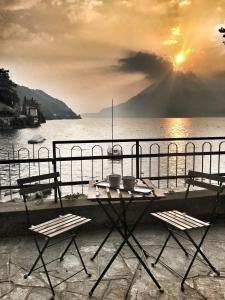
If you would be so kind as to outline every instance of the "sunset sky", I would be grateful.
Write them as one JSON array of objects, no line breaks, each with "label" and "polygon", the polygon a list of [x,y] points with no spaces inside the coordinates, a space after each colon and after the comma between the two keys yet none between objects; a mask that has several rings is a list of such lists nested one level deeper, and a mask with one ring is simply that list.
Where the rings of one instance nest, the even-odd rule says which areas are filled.
[{"label": "sunset sky", "polygon": [[110,105],[112,97],[116,103],[123,102],[138,92],[160,76],[161,72],[171,68],[184,71],[192,71],[202,76],[211,76],[217,73],[225,72],[225,47],[222,42],[222,35],[218,33],[218,28],[225,25],[225,0],[0,0],[0,67],[9,68],[12,79],[19,84],[36,89],[41,89],[53,96],[63,100],[78,113],[97,111],[106,106]]}]

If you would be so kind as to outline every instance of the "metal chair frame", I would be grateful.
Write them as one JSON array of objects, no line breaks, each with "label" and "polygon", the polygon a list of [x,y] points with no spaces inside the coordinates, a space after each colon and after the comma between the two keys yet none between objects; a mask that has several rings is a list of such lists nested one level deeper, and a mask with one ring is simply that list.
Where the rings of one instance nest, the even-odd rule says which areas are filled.
[{"label": "metal chair frame", "polygon": [[[63,232],[64,234],[72,231],[72,233],[68,234],[63,238],[57,238],[57,240],[51,243],[49,242],[56,237],[50,237],[39,233],[34,231],[35,226],[32,225],[31,218],[27,202],[27,196],[28,194],[37,192],[52,188],[54,188],[56,192],[56,196],[58,194],[60,206],[60,212],[62,217],[65,215],[62,200],[60,188],[60,181],[58,181],[59,173],[55,172],[56,173],[45,174],[38,176],[34,176],[16,180],[20,188],[20,194],[23,198],[25,206],[26,215],[28,226],[32,233],[36,247],[38,251],[38,255],[28,273],[27,272],[24,276],[25,279],[38,269],[43,268],[45,273],[52,293],[51,300],[55,299],[55,293],[54,288],[84,270],[86,274],[90,277],[91,275],[87,270],[83,259],[76,241],[76,238],[81,225],[81,224],[76,227]],[[46,266],[51,263],[58,260],[63,261],[64,257],[73,243],[77,252],[83,268],[66,278],[53,286]],[[58,257],[50,261],[46,262],[43,257],[45,250],[67,239],[70,239],[65,249],[62,254]],[[54,179],[54,183],[42,184],[39,182],[43,180],[47,180],[47,178],[50,182],[50,179]],[[45,240],[44,244],[41,246],[39,242],[37,236],[41,235]],[[41,262],[42,266],[36,267],[36,266],[40,260]],[[39,184],[31,184],[38,181]],[[92,221],[86,218],[87,222]],[[36,225],[37,226],[41,226],[43,223]],[[61,235],[60,233],[56,235]]]},{"label": "metal chair frame", "polygon": [[[159,262],[170,270],[182,278],[181,286],[181,290],[184,291],[184,284],[196,258],[211,268],[213,272],[220,276],[220,272],[215,268],[203,252],[201,248],[209,230],[212,224],[203,222],[198,219],[196,219],[187,214],[183,214],[183,218],[187,217],[186,218],[186,222],[193,219],[193,225],[195,221],[196,222],[203,225],[197,227],[196,225],[196,229],[202,228],[204,231],[201,239],[198,245],[188,231],[195,228],[194,227],[189,229],[182,229],[176,226],[176,216],[173,222],[170,215],[177,213],[177,216],[180,217],[182,213],[178,211],[166,211],[164,212],[150,213],[155,217],[164,223],[166,228],[169,233],[155,261],[152,265],[153,267]],[[219,175],[193,171],[189,171],[189,176],[190,178],[185,181],[188,185],[185,195],[185,204],[188,198],[189,190],[191,185],[200,187],[216,192],[216,200],[213,208],[211,221],[215,218],[215,214],[218,201],[220,195],[223,190],[222,184],[225,182],[225,178]],[[185,254],[187,256],[192,256],[192,259],[184,275],[183,276],[170,268],[163,262],[159,260],[167,244],[171,237],[173,238]],[[178,236],[191,242],[194,247],[196,251],[192,254],[188,252],[177,237]],[[211,184],[211,180],[217,181],[218,185]],[[203,182],[203,179],[207,179],[210,180],[210,183]],[[195,177],[202,178],[202,182],[195,179]],[[177,231],[181,230],[184,234],[179,234]],[[199,253],[203,259],[198,258]],[[163,220],[165,214],[167,214],[166,218]],[[166,219],[168,215],[168,219]]]}]

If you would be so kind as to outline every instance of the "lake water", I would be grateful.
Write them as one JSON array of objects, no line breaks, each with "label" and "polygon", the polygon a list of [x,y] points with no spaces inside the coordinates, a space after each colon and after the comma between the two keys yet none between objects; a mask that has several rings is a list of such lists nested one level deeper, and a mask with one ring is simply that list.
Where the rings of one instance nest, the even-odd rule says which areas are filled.
[{"label": "lake water", "polygon": [[[170,137],[185,137],[208,136],[225,136],[225,118],[151,118],[116,118],[114,121],[114,138],[147,138]],[[1,150],[11,149],[13,143],[16,149],[23,147],[33,148],[26,142],[34,135],[39,134],[46,138],[46,141],[40,145],[42,146],[51,147],[52,140],[64,140],[97,139],[111,139],[111,119],[107,118],[86,118],[79,120],[58,120],[48,121],[40,127],[36,128],[28,128],[17,130],[11,130],[3,132],[0,132],[0,146]]]},{"label": "lake water", "polygon": [[[45,157],[49,154],[51,157],[52,141],[57,140],[80,140],[103,139],[111,139],[111,118],[86,118],[79,120],[58,120],[48,121],[40,127],[36,128],[30,128],[0,132],[0,156],[5,158],[9,155],[12,158],[12,150],[14,146],[14,157],[27,158],[33,156],[33,146],[28,144],[28,140],[34,135],[41,135],[46,138],[46,141],[39,145],[35,145],[34,152],[34,157]],[[225,118],[148,118],[115,118],[114,123],[114,139],[149,138],[159,138],[196,137],[225,136]],[[27,176],[50,171],[52,166],[46,163],[42,163],[41,172],[39,164],[21,165],[11,165],[10,171],[8,165],[0,166],[0,185],[10,180],[15,181],[18,176]],[[83,169],[84,174],[81,176],[81,165],[77,162],[72,162],[57,166],[65,179],[69,176],[71,180],[75,180],[84,179],[89,180],[92,172],[91,165],[84,162]],[[93,178],[105,177],[106,174],[110,174],[112,165],[111,161],[104,161],[104,174],[101,173],[102,169],[101,161],[95,167],[95,171],[92,175]],[[132,165],[124,160],[123,171],[127,174],[132,173]],[[60,156],[70,155],[72,145],[67,146],[61,149]],[[149,162],[142,162],[142,174],[148,176],[148,170]],[[166,172],[168,166],[168,162],[162,160],[160,162],[162,169],[161,174]],[[179,159],[178,164],[180,167],[180,172],[184,172],[184,161]],[[175,167],[176,161],[174,156],[170,162],[171,171]],[[115,171],[120,172],[122,167],[120,163],[115,163]],[[91,148],[84,147],[86,151],[90,155]],[[76,156],[76,150],[80,156],[79,149],[75,149],[73,155]],[[154,161],[153,167],[157,165],[157,161]],[[191,168],[192,162],[187,165]],[[9,172],[11,173],[11,180],[9,177]],[[183,145],[178,143],[180,148]]]}]

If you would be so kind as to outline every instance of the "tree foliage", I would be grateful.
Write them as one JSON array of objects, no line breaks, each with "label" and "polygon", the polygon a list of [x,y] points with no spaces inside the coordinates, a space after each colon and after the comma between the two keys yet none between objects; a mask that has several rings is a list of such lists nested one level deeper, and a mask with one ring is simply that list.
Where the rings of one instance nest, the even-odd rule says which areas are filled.
[{"label": "tree foliage", "polygon": [[[225,38],[225,28],[221,27],[219,30],[219,32],[223,34],[223,38]],[[223,43],[225,44],[225,40]]]},{"label": "tree foliage", "polygon": [[9,70],[6,70],[2,68],[0,70],[0,102],[1,102],[13,108],[19,103],[19,99],[16,92],[15,88],[17,85],[10,79],[9,74]]}]

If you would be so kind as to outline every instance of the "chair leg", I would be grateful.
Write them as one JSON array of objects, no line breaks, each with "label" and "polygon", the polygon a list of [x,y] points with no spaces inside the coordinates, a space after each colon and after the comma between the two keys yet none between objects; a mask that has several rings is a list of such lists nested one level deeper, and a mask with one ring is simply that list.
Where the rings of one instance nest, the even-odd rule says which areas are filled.
[{"label": "chair leg", "polygon": [[80,252],[79,249],[79,248],[76,242],[75,237],[73,239],[74,244],[79,256],[81,262],[86,274],[89,276],[87,277],[91,277],[91,275],[90,272],[89,274],[87,270],[84,262]]},{"label": "chair leg", "polygon": [[188,275],[195,260],[198,254],[198,253],[202,253],[201,254],[206,261],[208,262],[210,267],[217,273],[218,272],[211,264],[202,252],[200,248],[202,245],[210,227],[207,227],[199,244],[199,245],[196,244],[192,238],[188,233],[187,231],[184,231],[187,236],[194,246],[195,246],[196,250],[196,251],[193,257],[185,274],[182,280],[181,285],[181,290],[184,291],[184,283]]},{"label": "chair leg", "polygon": [[169,229],[168,229],[171,234],[173,238],[184,252],[186,256],[190,255],[188,253],[181,243],[173,232]]},{"label": "chair leg", "polygon": [[61,255],[60,257],[60,261],[62,261],[63,260],[65,255],[69,249],[73,242],[73,238],[75,237],[72,237],[70,241],[64,251]]},{"label": "chair leg", "polygon": [[55,292],[49,276],[48,271],[46,267],[46,265],[42,255],[44,251],[43,250],[41,254],[41,251],[39,245],[36,238],[35,237],[35,241],[40,257],[40,258],[42,262],[43,267],[48,281],[50,288],[52,292],[52,295],[51,300],[53,300],[55,296]]},{"label": "chair leg", "polygon": [[153,268],[155,265],[156,265],[160,258],[169,240],[171,236],[171,232],[169,232],[169,234],[165,241],[165,242],[159,254],[158,253],[158,257],[157,257],[155,262],[151,264]]},{"label": "chair leg", "polygon": [[38,244],[36,236],[34,236],[34,238],[36,246],[38,245],[38,248],[37,246],[39,254],[36,259],[30,270],[27,274],[24,275],[24,279],[25,279],[29,278],[27,277],[30,276],[38,262],[41,258],[41,256],[47,247],[47,246],[49,242],[49,238],[46,242],[42,248],[41,250]]},{"label": "chair leg", "polygon": [[216,269],[211,263],[209,260],[201,250],[199,246],[199,250],[198,247],[198,246],[192,238],[187,232],[186,235],[187,235],[189,239],[198,251],[209,266],[219,277],[220,273],[220,272],[216,270]]}]

